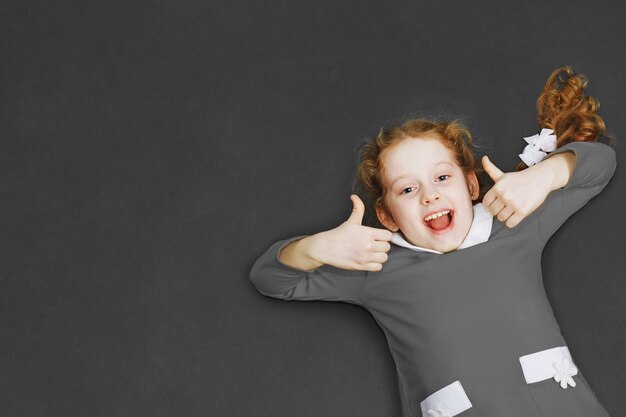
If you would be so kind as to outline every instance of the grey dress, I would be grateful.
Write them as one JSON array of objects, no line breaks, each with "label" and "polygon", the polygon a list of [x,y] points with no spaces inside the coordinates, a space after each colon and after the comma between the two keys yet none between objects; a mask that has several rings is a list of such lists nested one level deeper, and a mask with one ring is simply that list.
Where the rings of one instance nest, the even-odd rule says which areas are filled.
[{"label": "grey dress", "polygon": [[[279,250],[302,235],[276,242],[254,263],[249,278],[261,294],[286,300],[315,300],[340,301],[360,305],[370,313],[384,332],[396,367],[403,417],[431,416],[534,417],[607,417],[607,413],[580,371],[574,364],[546,295],[542,279],[541,258],[544,247],[550,237],[568,218],[602,190],[612,177],[616,166],[616,155],[612,148],[600,142],[571,142],[548,155],[571,151],[577,156],[575,169],[567,185],[550,193],[542,205],[515,228],[509,229],[494,217],[489,239],[485,242],[444,254],[416,251],[392,244],[388,260],[379,272],[343,270],[327,265],[312,271],[302,271],[285,265],[278,260]],[[574,382],[574,386],[557,382],[555,374]],[[560,361],[565,355],[571,360],[569,368]]]}]

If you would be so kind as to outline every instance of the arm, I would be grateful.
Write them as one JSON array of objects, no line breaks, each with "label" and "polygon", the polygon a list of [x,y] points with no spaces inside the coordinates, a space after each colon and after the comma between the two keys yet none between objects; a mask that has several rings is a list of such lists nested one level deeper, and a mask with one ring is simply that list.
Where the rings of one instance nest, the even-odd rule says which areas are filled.
[{"label": "arm", "polygon": [[342,301],[355,304],[361,304],[361,292],[369,271],[353,270],[346,270],[327,265],[322,265],[316,268],[317,262],[313,260],[306,254],[307,242],[306,236],[298,236],[276,242],[255,262],[250,272],[250,280],[260,293],[266,296],[287,300],[309,300]]},{"label": "arm", "polygon": [[317,261],[311,256],[312,246],[314,243],[314,236],[307,236],[303,238],[291,239],[279,249],[278,258],[282,263],[290,267],[307,272],[312,272],[323,265],[323,263]]},{"label": "arm", "polygon": [[538,180],[546,184],[548,194],[553,191],[564,187],[569,181],[573,173],[576,166],[576,157],[574,151],[570,151],[566,152],[560,152],[545,158],[544,160],[526,169],[527,172],[533,171],[537,176]]},{"label": "arm", "polygon": [[[571,142],[550,153],[537,167],[541,164],[547,167],[554,162],[553,177],[547,177],[546,181],[552,181],[554,190],[549,194],[538,212],[537,223],[541,239],[545,243],[571,215],[584,206],[588,201],[601,192],[611,179],[616,168],[616,154],[613,148],[599,142]],[[575,164],[570,177],[567,159],[555,162],[550,160],[565,152],[573,153],[575,157]]]}]

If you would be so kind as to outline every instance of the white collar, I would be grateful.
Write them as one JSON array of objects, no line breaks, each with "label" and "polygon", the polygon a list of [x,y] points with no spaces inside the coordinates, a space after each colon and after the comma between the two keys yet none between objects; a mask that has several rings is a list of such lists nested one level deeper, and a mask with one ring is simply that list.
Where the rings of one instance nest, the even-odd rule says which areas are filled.
[{"label": "white collar", "polygon": [[[493,217],[482,203],[473,204],[473,220],[469,231],[465,239],[457,249],[462,249],[468,247],[487,241],[491,233],[493,221]],[[402,246],[417,251],[423,251],[441,254],[443,254],[443,252],[428,248],[425,248],[413,245],[406,240],[401,232],[392,232],[391,242],[399,246]]]}]

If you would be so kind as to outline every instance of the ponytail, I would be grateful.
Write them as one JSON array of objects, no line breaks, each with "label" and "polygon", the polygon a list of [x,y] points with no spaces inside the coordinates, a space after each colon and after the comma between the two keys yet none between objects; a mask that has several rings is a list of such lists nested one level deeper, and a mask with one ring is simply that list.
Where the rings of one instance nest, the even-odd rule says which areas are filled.
[{"label": "ponytail", "polygon": [[[537,101],[537,120],[540,127],[552,129],[557,138],[557,148],[574,141],[596,141],[601,137],[607,137],[612,147],[614,140],[613,136],[607,131],[603,119],[596,114],[601,104],[596,98],[588,95],[584,92],[589,80],[584,75],[575,73],[571,66],[562,66],[551,73]],[[527,168],[526,163],[520,162],[516,167],[517,171]]]}]

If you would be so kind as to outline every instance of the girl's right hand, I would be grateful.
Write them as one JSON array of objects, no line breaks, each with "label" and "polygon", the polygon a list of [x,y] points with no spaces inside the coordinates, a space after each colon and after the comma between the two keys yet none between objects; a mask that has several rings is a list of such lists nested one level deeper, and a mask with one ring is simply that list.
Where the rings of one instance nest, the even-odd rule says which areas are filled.
[{"label": "girl's right hand", "polygon": [[350,270],[381,271],[383,263],[387,261],[388,257],[387,253],[390,249],[389,241],[392,236],[392,232],[386,229],[378,229],[362,225],[365,208],[363,202],[356,194],[352,194],[353,210],[348,220],[336,228],[314,235],[314,241],[309,255],[318,262],[334,266],[338,268]]}]

